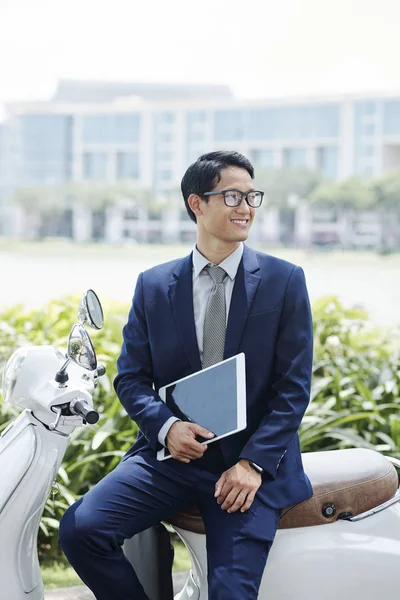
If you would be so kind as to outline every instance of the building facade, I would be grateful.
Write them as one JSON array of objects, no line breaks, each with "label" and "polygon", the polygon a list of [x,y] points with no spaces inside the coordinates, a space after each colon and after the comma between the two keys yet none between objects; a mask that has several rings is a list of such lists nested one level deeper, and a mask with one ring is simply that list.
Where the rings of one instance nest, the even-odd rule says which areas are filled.
[{"label": "building facade", "polygon": [[[300,99],[244,101],[235,98],[225,86],[162,86],[119,84],[84,84],[76,82],[61,82],[56,96],[50,102],[10,104],[7,108],[7,118],[0,130],[0,203],[4,206],[14,190],[25,187],[58,186],[71,182],[95,181],[113,183],[128,181],[139,190],[152,190],[161,196],[170,195],[179,188],[181,177],[188,165],[204,152],[219,149],[234,149],[247,155],[256,166],[266,168],[302,167],[320,171],[329,179],[342,179],[354,174],[362,176],[377,176],[400,166],[400,95],[351,96],[319,99]],[[182,205],[173,209],[172,221],[178,220],[185,229],[187,219]]]}]

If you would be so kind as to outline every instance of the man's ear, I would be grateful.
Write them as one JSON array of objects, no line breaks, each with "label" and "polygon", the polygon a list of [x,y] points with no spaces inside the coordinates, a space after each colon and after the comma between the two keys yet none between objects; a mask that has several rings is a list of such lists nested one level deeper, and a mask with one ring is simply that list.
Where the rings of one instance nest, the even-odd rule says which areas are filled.
[{"label": "man's ear", "polygon": [[202,216],[202,208],[203,202],[201,198],[196,194],[191,194],[188,199],[188,204],[191,209],[196,216],[196,218]]}]

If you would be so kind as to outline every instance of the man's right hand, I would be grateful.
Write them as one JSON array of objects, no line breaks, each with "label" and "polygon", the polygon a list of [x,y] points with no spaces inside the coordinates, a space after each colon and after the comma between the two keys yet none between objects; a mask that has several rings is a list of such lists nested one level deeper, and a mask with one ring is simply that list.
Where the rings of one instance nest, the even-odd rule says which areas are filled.
[{"label": "man's right hand", "polygon": [[189,464],[191,460],[201,458],[207,449],[207,445],[203,445],[196,440],[196,436],[200,436],[207,439],[212,439],[215,435],[206,429],[194,423],[181,421],[175,421],[170,428],[166,437],[166,443],[169,451],[174,459]]}]

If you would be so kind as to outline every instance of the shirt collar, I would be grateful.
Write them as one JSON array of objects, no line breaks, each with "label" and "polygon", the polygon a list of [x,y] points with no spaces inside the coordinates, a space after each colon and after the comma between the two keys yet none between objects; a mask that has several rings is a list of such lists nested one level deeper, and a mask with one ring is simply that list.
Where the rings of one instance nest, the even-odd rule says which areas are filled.
[{"label": "shirt collar", "polygon": [[[229,277],[233,280],[235,279],[240,262],[242,258],[244,248],[242,243],[240,243],[237,249],[218,265],[225,270]],[[197,278],[206,265],[211,264],[209,260],[202,255],[195,246],[193,250],[193,268],[194,278]]]}]

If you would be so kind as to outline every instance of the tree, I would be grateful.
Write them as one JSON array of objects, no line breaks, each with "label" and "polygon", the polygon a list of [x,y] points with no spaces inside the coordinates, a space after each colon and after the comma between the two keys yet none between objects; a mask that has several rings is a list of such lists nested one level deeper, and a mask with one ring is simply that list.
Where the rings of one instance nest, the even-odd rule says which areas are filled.
[{"label": "tree", "polygon": [[53,235],[71,235],[72,219],[72,212],[76,206],[83,206],[90,210],[98,226],[100,239],[104,228],[105,209],[124,202],[144,216],[161,213],[166,204],[166,198],[156,194],[153,190],[140,188],[131,181],[127,180],[112,182],[94,180],[92,181],[73,181],[57,186],[44,186],[20,188],[14,194],[13,201],[22,207],[26,218],[32,230],[40,237]]},{"label": "tree", "polygon": [[256,187],[265,191],[266,198],[264,202],[265,207],[269,205],[275,207],[279,210],[280,236],[281,242],[285,244],[291,244],[294,239],[295,223],[295,215],[298,202],[303,199],[308,197],[311,192],[321,181],[321,173],[300,168],[296,169],[283,168],[274,170],[256,166]]},{"label": "tree", "polygon": [[65,200],[59,188],[54,186],[39,186],[35,187],[23,187],[16,190],[12,198],[13,203],[22,207],[25,218],[29,225],[29,227],[34,236],[42,237],[50,231],[50,235],[56,235],[56,231],[62,230],[63,226],[62,223],[66,208]]},{"label": "tree", "polygon": [[325,208],[353,209],[358,210],[367,209],[373,207],[376,202],[376,198],[373,187],[371,182],[357,177],[352,177],[340,182],[324,182],[314,189],[310,195],[310,201],[317,206]]},{"label": "tree", "polygon": [[400,213],[400,169],[386,174],[376,179],[373,183],[377,202],[377,209],[392,210],[395,212]]},{"label": "tree", "polygon": [[400,245],[400,236],[399,232],[400,224],[400,170],[385,174],[374,181],[374,187],[376,198],[376,206],[382,225],[382,252],[389,252]]},{"label": "tree", "polygon": [[289,208],[293,208],[291,200],[295,195],[298,199],[308,198],[309,194],[322,182],[322,176],[319,172],[300,168],[296,169],[282,168],[284,169],[268,169],[256,167],[256,180],[257,184],[260,188],[265,190],[267,200],[270,205],[278,207],[282,209]]}]

